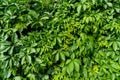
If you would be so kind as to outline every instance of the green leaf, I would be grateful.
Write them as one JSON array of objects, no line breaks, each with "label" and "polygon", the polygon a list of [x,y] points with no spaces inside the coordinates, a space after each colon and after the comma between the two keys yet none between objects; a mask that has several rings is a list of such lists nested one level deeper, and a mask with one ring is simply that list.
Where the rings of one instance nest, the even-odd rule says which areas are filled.
[{"label": "green leaf", "polygon": [[30,53],[35,53],[36,52],[35,48],[30,48],[31,52],[30,50]]},{"label": "green leaf", "polygon": [[46,16],[44,17],[42,17],[41,20],[46,20],[50,18]]},{"label": "green leaf", "polygon": [[69,52],[64,52],[67,57],[70,55]]},{"label": "green leaf", "polygon": [[13,62],[11,58],[9,61],[9,67],[12,68],[12,67],[13,63],[12,65]]},{"label": "green leaf", "polygon": [[75,53],[72,53],[71,58],[72,59],[76,58],[75,57]]},{"label": "green leaf", "polygon": [[82,6],[80,5],[78,5],[77,10],[78,16],[80,14]]},{"label": "green leaf", "polygon": [[120,13],[120,8],[115,8],[116,12],[119,13]]},{"label": "green leaf", "polygon": [[59,54],[58,52],[55,56],[55,61],[58,61],[59,59]]},{"label": "green leaf", "polygon": [[12,41],[13,43],[17,43],[18,41],[18,37],[16,33],[13,33],[12,36]]},{"label": "green leaf", "polygon": [[39,24],[42,26],[44,26],[42,21],[39,21]]},{"label": "green leaf", "polygon": [[29,13],[28,14],[37,19],[39,15],[40,14],[38,14],[33,10],[29,10]]},{"label": "green leaf", "polygon": [[110,7],[114,6],[111,4],[113,3],[108,2],[107,5]]},{"label": "green leaf", "polygon": [[7,78],[9,78],[11,75],[11,70],[9,70],[8,72],[7,70],[6,77]]},{"label": "green leaf", "polygon": [[115,80],[115,76],[116,77],[114,73],[112,75],[112,80]]},{"label": "green leaf", "polygon": [[31,59],[31,56],[27,55],[27,57],[26,58],[29,63],[30,65],[32,61]]},{"label": "green leaf", "polygon": [[26,76],[30,79],[28,80],[36,80],[35,77],[35,75],[31,73]]},{"label": "green leaf", "polygon": [[0,46],[3,48],[0,49],[0,53],[2,53],[7,52],[10,48],[10,46]]},{"label": "green leaf", "polygon": [[67,67],[63,67],[62,70],[62,71],[65,75],[67,71]]},{"label": "green leaf", "polygon": [[73,51],[77,49],[79,47],[75,44],[73,44],[72,48],[71,46],[71,51]]},{"label": "green leaf", "polygon": [[114,51],[116,51],[118,47],[116,41],[115,43],[114,41],[113,46]]},{"label": "green leaf", "polygon": [[48,74],[47,76],[46,74],[43,79],[48,80],[49,78]]},{"label": "green leaf", "polygon": [[25,57],[23,57],[21,62],[22,66],[25,62]]},{"label": "green leaf", "polygon": [[96,0],[92,0],[92,2],[94,5],[97,1]]},{"label": "green leaf", "polygon": [[79,63],[78,63],[74,61],[74,62],[75,69],[78,73],[80,69],[80,67]]},{"label": "green leaf", "polygon": [[60,56],[63,61],[65,61],[65,54],[64,53],[60,53]]},{"label": "green leaf", "polygon": [[67,66],[67,72],[69,75],[73,72],[74,68],[74,64],[72,60]]},{"label": "green leaf", "polygon": [[66,65],[70,63],[71,61],[71,59],[69,59],[66,61]]},{"label": "green leaf", "polygon": [[85,78],[86,76],[87,78],[88,73],[87,75],[87,70],[85,68],[83,72]]},{"label": "green leaf", "polygon": [[62,42],[60,38],[58,37],[57,36],[57,40],[61,45]]},{"label": "green leaf", "polygon": [[84,12],[87,8],[87,5],[84,4],[83,7]]},{"label": "green leaf", "polygon": [[81,54],[84,50],[86,48],[83,46],[81,46],[80,51]]},{"label": "green leaf", "polygon": [[37,43],[33,43],[32,45],[31,43],[31,47],[36,47],[37,45]]},{"label": "green leaf", "polygon": [[4,56],[2,53],[0,56],[0,61],[4,61],[10,57],[8,56]]},{"label": "green leaf", "polygon": [[22,80],[21,76],[17,76],[13,78],[15,79],[13,80]]},{"label": "green leaf", "polygon": [[9,51],[10,56],[12,53],[13,55],[14,46],[12,46]]},{"label": "green leaf", "polygon": [[38,58],[36,58],[36,63],[37,61],[40,65],[42,62],[42,60]]}]

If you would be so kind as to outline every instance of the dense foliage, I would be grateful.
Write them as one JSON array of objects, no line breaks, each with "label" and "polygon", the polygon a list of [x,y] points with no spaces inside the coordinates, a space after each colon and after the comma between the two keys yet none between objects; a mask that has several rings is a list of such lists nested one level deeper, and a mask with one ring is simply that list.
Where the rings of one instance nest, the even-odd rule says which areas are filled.
[{"label": "dense foliage", "polygon": [[120,0],[0,0],[0,80],[58,80],[119,80],[120,78],[120,20]]}]

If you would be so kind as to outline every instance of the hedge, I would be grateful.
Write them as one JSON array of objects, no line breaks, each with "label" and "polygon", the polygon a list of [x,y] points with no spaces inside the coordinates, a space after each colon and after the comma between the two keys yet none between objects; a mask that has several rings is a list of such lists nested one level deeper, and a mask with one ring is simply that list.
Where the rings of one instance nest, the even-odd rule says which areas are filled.
[{"label": "hedge", "polygon": [[0,80],[119,80],[120,78],[120,0],[0,0]]}]

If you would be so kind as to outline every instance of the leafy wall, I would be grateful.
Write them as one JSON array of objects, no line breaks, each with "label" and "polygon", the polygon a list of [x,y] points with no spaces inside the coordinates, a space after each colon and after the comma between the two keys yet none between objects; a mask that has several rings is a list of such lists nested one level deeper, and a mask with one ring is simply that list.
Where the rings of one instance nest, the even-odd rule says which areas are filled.
[{"label": "leafy wall", "polygon": [[60,80],[120,80],[120,0],[0,0],[0,79],[3,80]]}]

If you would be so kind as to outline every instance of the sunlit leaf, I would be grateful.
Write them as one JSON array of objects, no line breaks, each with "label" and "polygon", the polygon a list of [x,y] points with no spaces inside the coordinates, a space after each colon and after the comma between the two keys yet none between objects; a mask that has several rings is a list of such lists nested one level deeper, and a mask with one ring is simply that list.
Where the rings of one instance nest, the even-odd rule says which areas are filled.
[{"label": "sunlit leaf", "polygon": [[21,76],[17,76],[13,78],[15,79],[13,80],[22,80]]},{"label": "sunlit leaf", "polygon": [[77,8],[77,12],[79,15],[81,11],[81,7],[82,7],[80,4]]},{"label": "sunlit leaf", "polygon": [[74,61],[74,66],[76,71],[79,72],[80,68],[80,67],[79,63],[78,63]]},{"label": "sunlit leaf", "polygon": [[29,63],[33,62],[32,61],[31,56],[27,55],[26,58]]},{"label": "sunlit leaf", "polygon": [[59,59],[59,53],[57,53],[55,57],[55,61],[58,61]]},{"label": "sunlit leaf", "polygon": [[64,53],[60,53],[60,56],[63,61],[65,61],[65,54]]},{"label": "sunlit leaf", "polygon": [[67,68],[67,73],[70,74],[72,73],[74,69],[74,64],[72,60],[68,65]]},{"label": "sunlit leaf", "polygon": [[114,42],[113,45],[113,49],[116,51],[118,47],[116,42]]}]

